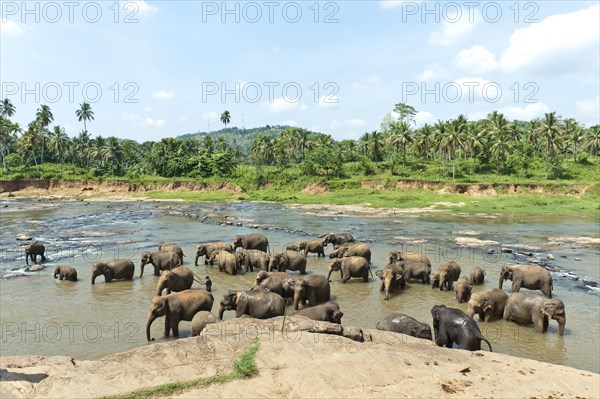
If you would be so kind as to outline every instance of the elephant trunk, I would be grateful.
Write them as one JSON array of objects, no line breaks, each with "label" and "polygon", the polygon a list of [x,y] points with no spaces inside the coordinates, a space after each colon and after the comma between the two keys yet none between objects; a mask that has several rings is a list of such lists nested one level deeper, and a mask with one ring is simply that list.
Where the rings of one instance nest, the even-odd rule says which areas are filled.
[{"label": "elephant trunk", "polygon": [[499,283],[499,289],[502,290],[504,280],[504,275],[502,274],[500,274]]},{"label": "elephant trunk", "polygon": [[166,284],[165,284],[161,282],[160,281],[157,287],[157,291],[156,295],[160,296],[165,287]]},{"label": "elephant trunk", "polygon": [[566,317],[559,317],[558,319],[557,317],[558,325],[558,334],[559,336],[563,336],[565,327],[566,325]]},{"label": "elephant trunk", "polygon": [[98,275],[95,273],[93,273],[91,279],[91,284],[93,285],[95,284],[95,280]]},{"label": "elephant trunk", "polygon": [[147,341],[152,341],[155,339],[150,337],[150,329],[153,322],[157,317],[151,311],[148,316],[146,328]]},{"label": "elephant trunk", "polygon": [[330,268],[327,276],[327,281],[331,281],[330,279],[331,273],[332,275],[333,270],[334,269]]},{"label": "elephant trunk", "polygon": [[223,319],[223,315],[225,310],[223,306],[221,305],[219,309],[218,319],[221,320]]},{"label": "elephant trunk", "polygon": [[141,262],[141,266],[140,269],[141,267],[140,279],[143,275],[144,271],[144,267],[146,263],[145,262]]},{"label": "elephant trunk", "polygon": [[197,253],[195,257],[194,265],[197,266],[198,266],[198,260],[200,256],[198,253]]},{"label": "elephant trunk", "polygon": [[[299,309],[300,293],[297,291],[294,292],[293,300],[294,310],[298,310]],[[304,305],[304,300],[303,303]]]}]

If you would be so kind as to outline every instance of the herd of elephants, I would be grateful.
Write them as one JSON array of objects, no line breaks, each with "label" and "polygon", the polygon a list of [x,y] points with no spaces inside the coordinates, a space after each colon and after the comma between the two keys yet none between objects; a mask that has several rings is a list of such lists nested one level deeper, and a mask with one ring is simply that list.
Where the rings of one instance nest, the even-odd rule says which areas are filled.
[{"label": "herd of elephants", "polygon": [[[258,270],[254,287],[247,290],[226,292],[220,302],[217,318],[212,312],[214,300],[209,276],[203,281],[190,269],[182,265],[184,255],[180,246],[172,243],[158,244],[158,251],[142,253],[140,278],[147,263],[154,267],[154,275],[160,276],[147,318],[146,330],[147,340],[151,341],[150,327],[156,318],[165,317],[164,336],[179,336],[178,324],[183,320],[192,322],[192,336],[198,335],[206,325],[222,320],[224,311],[236,311],[236,317],[248,316],[263,319],[284,315],[288,299],[293,302],[294,314],[316,320],[341,324],[343,313],[337,303],[331,300],[330,279],[333,272],[340,271],[342,284],[354,277],[366,282],[374,275],[370,267],[371,251],[368,244],[357,242],[351,234],[338,234],[328,233],[320,240],[311,240],[288,245],[283,252],[270,254],[268,238],[262,234],[236,235],[232,243],[210,242],[197,245],[194,265],[202,256],[206,265],[217,265],[220,272],[233,275]],[[455,292],[455,301],[468,304],[467,311],[436,304],[431,310],[435,343],[450,348],[455,344],[461,349],[480,350],[482,340],[492,349],[490,342],[483,336],[473,317],[477,314],[480,321],[490,322],[504,318],[522,325],[532,325],[537,332],[547,332],[550,318],[558,321],[558,334],[563,336],[566,320],[564,304],[560,299],[552,298],[552,276],[544,267],[525,265],[507,265],[502,268],[499,278],[499,287],[471,294],[473,285],[483,284],[486,272],[478,267],[473,268],[468,276],[461,276],[461,268],[458,262],[452,261],[442,264],[434,271],[426,254],[390,250],[387,265],[374,273],[381,281],[380,290],[385,301],[396,290],[402,289],[412,281],[430,285],[434,288]],[[433,340],[430,325],[405,314],[391,312],[377,323],[377,329],[397,332],[424,339]],[[93,264],[91,283],[95,284],[96,277],[103,275],[106,283],[116,280],[133,279],[135,267],[131,260],[116,260]],[[312,253],[325,258],[325,249],[330,243],[333,247],[328,275],[306,274],[307,256]],[[36,262],[39,255],[44,262],[45,245],[35,241],[26,248],[26,260]],[[54,279],[77,281],[77,272],[73,267],[60,265],[55,268]],[[502,288],[504,280],[512,280],[511,295],[507,294]],[[204,289],[191,289],[194,281],[204,285]],[[532,292],[519,292],[520,288],[541,291],[542,295]],[[287,271],[299,272],[290,275]]]}]

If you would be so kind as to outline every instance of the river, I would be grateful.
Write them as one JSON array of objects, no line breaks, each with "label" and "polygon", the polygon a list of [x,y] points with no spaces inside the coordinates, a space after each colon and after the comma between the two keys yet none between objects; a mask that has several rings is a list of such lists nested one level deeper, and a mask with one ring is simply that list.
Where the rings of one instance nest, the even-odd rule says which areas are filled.
[{"label": "river", "polygon": [[[184,264],[200,276],[210,275],[213,281],[214,313],[224,292],[231,289],[246,289],[252,286],[256,273],[234,276],[222,274],[215,268],[193,265],[196,244],[208,241],[232,241],[235,235],[260,232],[268,237],[273,252],[290,243],[313,238],[327,232],[350,232],[359,240],[368,241],[373,253],[372,270],[384,267],[389,249],[421,251],[428,255],[434,268],[451,259],[459,260],[464,276],[476,265],[487,271],[485,285],[474,287],[474,292],[498,286],[499,269],[506,263],[526,263],[525,259],[499,250],[503,246],[527,252],[544,261],[549,253],[555,258],[547,263],[554,268],[554,296],[564,301],[568,315],[564,337],[558,337],[556,322],[552,320],[547,334],[536,334],[531,327],[521,327],[509,322],[480,323],[480,328],[497,352],[600,372],[600,294],[593,282],[600,281],[600,229],[597,217],[463,214],[458,209],[451,213],[377,214],[346,213],[334,207],[314,208],[267,203],[124,202],[17,199],[0,200],[0,275],[0,279],[1,355],[62,355],[82,359],[94,359],[148,344],[144,332],[147,311],[157,280],[150,265],[139,279],[139,262],[142,251],[155,249],[158,242],[175,242],[181,245],[186,255]],[[430,308],[439,303],[466,310],[466,304],[455,303],[453,292],[441,291],[413,282],[404,290],[392,294],[389,301],[383,301],[377,277],[364,284],[360,279],[340,285],[338,272],[332,276],[332,294],[344,313],[342,324],[374,329],[378,319],[390,312],[402,312],[431,324]],[[92,287],[90,280],[93,262],[129,257],[137,264],[134,280],[105,284],[101,276]],[[45,243],[48,258],[43,271],[26,273],[23,247],[30,242],[15,240],[20,233]],[[58,263],[76,267],[79,275],[78,283],[53,280],[53,270]],[[307,271],[326,275],[330,260],[309,255]],[[484,247],[465,247],[457,244],[457,239],[490,240]],[[162,336],[163,321],[159,318],[151,329],[157,343],[168,340]],[[189,322],[181,322],[180,336],[189,336]],[[226,318],[233,318],[233,312],[225,312]],[[510,290],[510,280],[503,289]]]}]

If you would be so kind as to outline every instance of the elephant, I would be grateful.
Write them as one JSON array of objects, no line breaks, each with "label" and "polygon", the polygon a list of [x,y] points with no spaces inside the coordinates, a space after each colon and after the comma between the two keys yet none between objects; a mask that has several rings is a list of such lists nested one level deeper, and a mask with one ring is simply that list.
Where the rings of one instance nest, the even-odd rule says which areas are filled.
[{"label": "elephant", "polygon": [[285,250],[300,251],[299,245],[294,243],[290,243],[286,245]]},{"label": "elephant", "polygon": [[440,266],[438,269],[439,274],[440,290],[444,290],[444,286],[448,291],[452,290],[454,281],[456,281],[460,277],[461,271],[460,265],[455,261],[450,261]]},{"label": "elephant", "polygon": [[341,319],[343,316],[343,312],[340,311],[340,307],[336,302],[332,301],[328,301],[328,302],[315,306],[303,309],[298,311],[294,313],[294,316],[301,316],[306,317],[313,320],[341,324]]},{"label": "elephant", "polygon": [[78,280],[77,273],[76,269],[70,266],[60,265],[58,266],[57,266],[54,272],[54,279],[59,278],[59,280],[64,280],[76,282]]},{"label": "elephant", "polygon": [[371,264],[371,251],[368,244],[362,243],[356,243],[354,244],[341,246],[334,250],[329,256],[331,258],[338,258],[354,256],[359,256],[365,258]]},{"label": "elephant", "polygon": [[473,285],[470,277],[462,276],[456,282],[454,287],[455,293],[455,299],[460,303],[468,302],[471,296]]},{"label": "elephant", "polygon": [[37,256],[40,254],[42,262],[46,261],[45,252],[45,245],[41,242],[37,241],[32,243],[25,248],[25,256],[27,266],[30,258],[35,265],[37,262]]},{"label": "elephant", "polygon": [[217,250],[219,251],[214,251],[209,259],[209,263],[218,263],[219,271],[227,273],[227,274],[236,275],[238,270],[236,258],[233,254],[227,251],[221,250]]},{"label": "elephant", "polygon": [[484,282],[484,280],[486,273],[484,270],[477,266],[472,269],[470,273],[470,278],[472,282],[473,285],[482,285]]},{"label": "elephant", "polygon": [[104,262],[100,262],[93,265],[92,272],[91,283],[95,284],[96,277],[100,275],[104,275],[106,284],[107,283],[114,279],[127,279],[132,280],[133,278],[135,266],[131,260],[113,260],[115,261]]},{"label": "elephant", "polygon": [[308,306],[315,306],[316,298],[314,291],[314,287],[305,280],[297,279],[284,272],[270,272],[260,271],[257,275],[253,289],[258,289],[262,288],[278,294],[285,298],[293,298],[294,305],[294,309],[298,310],[300,302],[304,306],[308,301]]},{"label": "elephant", "polygon": [[146,330],[147,340],[152,341],[150,333],[150,328],[155,319],[165,315],[165,323],[164,336],[168,337],[172,329],[174,337],[178,337],[179,333],[178,326],[180,321],[192,321],[193,317],[200,311],[211,311],[214,300],[213,295],[204,290],[184,290],[186,291],[176,292],[162,296],[154,296],[148,312]]},{"label": "elephant", "polygon": [[153,252],[147,251],[142,254],[141,263],[141,268],[140,279],[143,275],[144,269],[145,264],[152,264],[154,268],[154,275],[159,276],[161,270],[172,270],[181,265],[179,256],[175,253],[170,251],[161,251]]},{"label": "elephant", "polygon": [[416,252],[405,252],[394,250],[389,250],[389,257],[394,259],[398,261],[405,261],[422,262],[426,264],[431,269],[431,263],[427,256],[424,254]]},{"label": "elephant", "polygon": [[[313,287],[312,292],[313,293],[309,292],[309,306],[312,303],[316,304],[328,301],[331,299],[330,290],[330,285],[328,279],[322,275],[312,274],[305,277],[304,276],[304,280]],[[314,294],[314,302],[311,302],[311,295]]]},{"label": "elephant", "polygon": [[322,243],[324,247],[326,247],[328,243],[332,243],[334,246],[349,242],[355,242],[355,238],[350,234],[346,233],[337,234],[329,233],[325,235]]},{"label": "elephant", "polygon": [[191,336],[198,336],[203,331],[205,327],[209,324],[217,323],[218,319],[209,311],[200,311],[195,314],[191,322],[192,325],[191,330]]},{"label": "elephant", "polygon": [[308,241],[303,241],[298,244],[298,251],[304,251],[304,255],[306,256],[310,253],[316,253],[318,257],[325,257],[323,242],[316,240],[310,240]]},{"label": "elephant", "polygon": [[432,289],[441,287],[440,286],[440,278],[439,271],[438,270],[432,271],[430,275],[430,280],[432,288]]},{"label": "elephant", "polygon": [[268,271],[270,259],[269,255],[263,251],[251,249],[247,250],[242,249],[242,250],[235,252],[236,259],[238,267],[244,266],[244,270],[247,272],[251,272],[254,271],[254,268],[261,270]]},{"label": "elephant", "polygon": [[224,311],[229,310],[236,310],[236,318],[246,315],[259,319],[265,319],[283,315],[285,310],[285,301],[283,297],[266,289],[258,288],[253,290],[237,291],[230,291],[224,294],[223,298],[220,303],[219,314],[219,320],[222,320]]},{"label": "elephant", "polygon": [[400,313],[390,313],[378,322],[376,326],[377,330],[388,331],[400,333],[418,338],[429,340],[432,341],[432,334],[430,325],[426,323],[422,323],[410,316]]},{"label": "elephant", "polygon": [[397,263],[402,267],[403,271],[404,270],[406,282],[410,282],[411,279],[420,280],[424,284],[430,284],[430,268],[426,263],[418,261],[412,261],[404,260]]},{"label": "elephant", "polygon": [[180,264],[183,264],[183,259],[185,256],[182,249],[179,245],[172,243],[161,243],[159,244],[158,245],[158,250],[161,251],[170,251],[175,253],[179,256],[180,260]]},{"label": "elephant", "polygon": [[230,243],[220,242],[208,242],[210,243],[199,244],[196,249],[195,263],[194,261],[195,266],[198,266],[198,260],[200,256],[205,256],[204,264],[206,265],[209,263],[208,260],[211,256],[213,252],[218,250],[222,250],[233,253],[234,252],[233,248]]},{"label": "elephant", "polygon": [[504,311],[503,318],[508,321],[513,321],[519,324],[528,325],[533,323],[535,331],[543,334],[547,331],[550,318],[558,321],[558,335],[563,336],[566,323],[566,315],[563,301],[559,299],[550,299],[534,293],[515,293],[511,294],[506,303]]},{"label": "elephant", "polygon": [[504,265],[500,273],[499,284],[499,289],[502,289],[503,283],[507,279],[513,281],[511,292],[514,293],[518,292],[522,287],[533,290],[540,290],[548,298],[552,298],[553,279],[549,271],[544,268],[539,266],[519,265]]},{"label": "elephant", "polygon": [[164,271],[160,277],[158,282],[156,295],[161,295],[164,289],[166,289],[168,295],[172,292],[180,292],[191,288],[194,281],[194,273],[188,267],[181,266],[171,270]]},{"label": "elephant", "polygon": [[269,271],[276,269],[282,272],[288,269],[294,271],[299,271],[300,274],[306,274],[306,265],[307,261],[306,257],[303,253],[295,251],[284,251],[286,252],[276,253],[271,256],[269,264]]},{"label": "elephant", "polygon": [[369,276],[369,263],[365,258],[358,256],[353,256],[349,257],[334,260],[330,265],[327,278],[330,282],[330,277],[333,271],[341,271],[341,282],[344,283],[348,281],[352,277],[362,277],[365,282],[368,282]]},{"label": "elephant", "polygon": [[497,288],[493,288],[481,292],[473,293],[467,304],[467,313],[470,317],[474,317],[475,313],[479,315],[479,320],[487,322],[500,319],[503,317],[506,302],[508,298],[508,294],[505,292]]},{"label": "elephant", "polygon": [[448,308],[444,305],[436,305],[432,307],[431,312],[433,319],[433,328],[435,336],[435,343],[439,346],[445,346],[448,348],[452,348],[453,343],[457,343],[459,349],[463,349],[473,351],[481,349],[481,340],[485,341],[488,345],[491,353],[492,350],[491,343],[482,335],[478,325],[475,321],[460,309]]},{"label": "elephant", "polygon": [[401,266],[397,263],[386,265],[383,270],[376,271],[375,275],[381,279],[380,292],[385,292],[384,300],[389,300],[389,292],[395,290],[397,287],[404,288],[406,284],[405,273]]},{"label": "elephant", "polygon": [[234,251],[239,247],[246,249],[254,249],[259,250],[270,253],[269,248],[269,243],[267,237],[261,234],[255,233],[256,234],[241,235],[235,236],[232,247]]}]

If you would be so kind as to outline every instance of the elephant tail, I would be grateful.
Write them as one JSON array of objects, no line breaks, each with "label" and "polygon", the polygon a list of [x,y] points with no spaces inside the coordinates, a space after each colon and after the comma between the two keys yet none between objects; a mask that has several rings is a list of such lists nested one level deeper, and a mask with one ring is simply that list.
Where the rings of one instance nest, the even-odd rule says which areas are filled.
[{"label": "elephant tail", "polygon": [[489,348],[490,352],[493,352],[491,344],[489,340],[484,337],[483,337],[480,333],[478,338],[481,339],[481,340],[486,342]]}]

